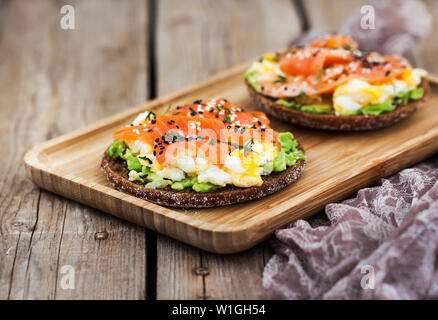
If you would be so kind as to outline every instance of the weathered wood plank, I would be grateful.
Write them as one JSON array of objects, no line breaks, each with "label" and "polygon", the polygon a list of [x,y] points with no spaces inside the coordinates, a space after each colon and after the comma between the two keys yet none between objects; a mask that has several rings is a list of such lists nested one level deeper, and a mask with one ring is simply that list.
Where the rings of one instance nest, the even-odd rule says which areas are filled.
[{"label": "weathered wood plank", "polygon": [[436,40],[436,33],[435,33],[438,28],[438,1],[430,0],[425,1],[429,11],[433,18],[433,23],[432,30],[428,37],[422,42],[421,48],[419,52],[420,57],[419,62],[420,66],[432,73],[438,74],[438,65],[437,61],[438,49],[438,43]]},{"label": "weathered wood plank", "polygon": [[[287,0],[265,1],[191,1],[166,0],[159,1],[157,27],[157,42],[158,94],[163,94],[204,79],[213,74],[266,52],[285,47],[288,41],[299,33],[299,23],[291,2]],[[222,299],[241,298],[256,299],[262,297],[261,276],[266,257],[271,253],[267,245],[263,244],[245,253],[231,256],[219,256],[207,253],[162,236],[158,236],[157,247],[157,299]]]},{"label": "weathered wood plank", "polygon": [[323,32],[336,32],[349,17],[350,15],[359,13],[361,6],[369,2],[365,0],[306,0],[303,1],[306,13],[309,21],[310,27],[312,29]]},{"label": "weathered wood plank", "polygon": [[[145,251],[146,238],[144,229],[105,215],[97,211],[38,189],[26,177],[21,159],[28,148],[45,140],[93,122],[107,115],[141,102],[147,98],[147,73],[146,37],[147,15],[146,0],[135,0],[126,2],[101,0],[87,1],[21,1],[6,2],[2,9],[0,52],[0,142],[8,152],[0,160],[0,299],[83,299],[100,298],[145,299],[146,274]],[[68,3],[75,8],[76,30],[64,30],[60,28],[60,7]],[[75,271],[75,290],[63,290],[60,285],[62,275],[59,270],[65,265],[71,265]],[[108,232],[107,240],[95,240],[95,234],[102,231]]]}]

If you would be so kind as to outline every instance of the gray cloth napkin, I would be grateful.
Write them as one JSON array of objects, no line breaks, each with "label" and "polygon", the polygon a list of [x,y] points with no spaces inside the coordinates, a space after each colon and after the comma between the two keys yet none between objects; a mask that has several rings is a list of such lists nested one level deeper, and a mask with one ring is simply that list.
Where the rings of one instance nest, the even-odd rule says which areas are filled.
[{"label": "gray cloth napkin", "polygon": [[428,161],[409,169],[404,170],[389,179],[383,179],[379,186],[360,190],[355,198],[336,204],[328,204],[325,209],[328,220],[324,226],[324,218],[318,217],[310,221],[298,220],[289,228],[276,231],[272,244],[275,254],[266,265],[263,275],[263,284],[266,297],[270,299],[438,299],[438,156]]}]

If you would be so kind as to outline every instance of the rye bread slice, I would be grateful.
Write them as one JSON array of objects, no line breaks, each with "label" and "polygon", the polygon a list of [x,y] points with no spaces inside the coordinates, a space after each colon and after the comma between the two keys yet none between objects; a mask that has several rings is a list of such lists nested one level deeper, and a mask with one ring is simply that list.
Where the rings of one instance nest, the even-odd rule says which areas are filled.
[{"label": "rye bread slice", "polygon": [[292,109],[286,107],[276,103],[276,99],[259,93],[245,80],[250,96],[255,104],[269,114],[281,120],[285,121],[305,127],[316,129],[340,131],[359,131],[372,130],[390,126],[413,114],[424,102],[427,98],[430,92],[429,82],[423,78],[421,86],[424,90],[424,94],[422,98],[402,106],[399,106],[391,112],[375,115],[338,116],[330,114],[315,114]]},{"label": "rye bread slice", "polygon": [[128,170],[125,162],[120,159],[114,159],[110,157],[105,153],[101,162],[101,167],[110,182],[116,189],[157,204],[168,206],[190,208],[203,208],[229,205],[244,202],[263,197],[276,192],[284,188],[298,179],[305,167],[305,160],[299,160],[295,166],[287,168],[284,172],[276,172],[263,177],[264,182],[262,186],[258,187],[241,188],[229,186],[212,191],[208,193],[198,193],[189,188],[179,191],[174,190],[169,187],[162,189],[153,189],[144,187],[144,185],[137,181],[132,182],[128,180]]}]

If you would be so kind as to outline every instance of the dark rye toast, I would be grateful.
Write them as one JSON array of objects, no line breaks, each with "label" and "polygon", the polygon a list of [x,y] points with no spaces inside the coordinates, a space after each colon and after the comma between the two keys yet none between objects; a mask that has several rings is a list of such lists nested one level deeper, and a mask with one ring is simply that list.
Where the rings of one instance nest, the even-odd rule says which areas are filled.
[{"label": "dark rye toast", "polygon": [[318,114],[301,111],[302,110],[291,109],[277,103],[275,98],[263,95],[258,92],[245,80],[250,96],[253,102],[267,113],[281,120],[302,126],[316,129],[340,131],[362,131],[378,129],[390,126],[413,114],[424,102],[430,93],[430,89],[429,82],[423,78],[421,85],[424,91],[424,96],[420,99],[398,107],[394,110],[390,112],[377,115],[351,115],[351,116],[328,114]]},{"label": "dark rye toast", "polygon": [[[111,184],[118,190],[148,201],[167,206],[189,208],[204,208],[222,206],[240,203],[252,200],[266,196],[276,192],[288,186],[298,179],[304,170],[306,160],[300,160],[293,166],[281,172],[274,172],[269,175],[263,177],[263,184],[259,187],[240,188],[233,186],[228,186],[206,193],[198,193],[189,188],[179,191],[174,190],[169,187],[161,189],[153,189],[144,187],[140,182],[136,181],[132,182],[128,180],[128,170],[126,164],[123,160],[111,158],[105,153],[101,162],[101,167]],[[302,151],[304,151],[301,146],[297,147]]]}]

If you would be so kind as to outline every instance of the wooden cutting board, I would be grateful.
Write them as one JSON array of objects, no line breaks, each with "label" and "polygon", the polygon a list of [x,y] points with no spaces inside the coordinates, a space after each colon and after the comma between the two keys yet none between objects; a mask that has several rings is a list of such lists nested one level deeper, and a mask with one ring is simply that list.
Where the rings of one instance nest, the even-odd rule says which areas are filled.
[{"label": "wooden cutting board", "polygon": [[248,110],[254,109],[243,82],[245,65],[228,71],[199,84],[107,118],[87,127],[44,143],[27,152],[24,159],[28,176],[38,185],[43,188],[182,241],[205,250],[218,253],[232,253],[245,250],[267,238],[276,230],[299,218],[306,218],[323,209],[326,204],[344,199],[360,188],[374,184],[379,178],[386,177],[431,155],[438,150],[438,96],[435,89],[426,104],[413,116],[390,128],[371,132],[355,133],[334,133],[300,128],[272,119],[272,127],[279,131],[292,131],[304,147],[308,158],[307,166],[301,178],[289,187],[273,195],[257,200],[237,205],[208,209],[186,210],[160,206],[118,191],[112,188],[99,168],[101,157],[111,140],[112,133],[133,120],[138,113],[147,110],[153,110],[157,113],[163,112],[169,104],[176,105],[188,103],[200,98],[206,99],[223,97]]}]

